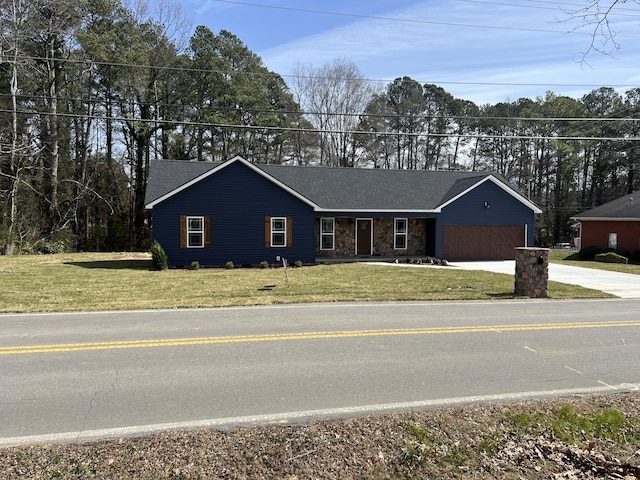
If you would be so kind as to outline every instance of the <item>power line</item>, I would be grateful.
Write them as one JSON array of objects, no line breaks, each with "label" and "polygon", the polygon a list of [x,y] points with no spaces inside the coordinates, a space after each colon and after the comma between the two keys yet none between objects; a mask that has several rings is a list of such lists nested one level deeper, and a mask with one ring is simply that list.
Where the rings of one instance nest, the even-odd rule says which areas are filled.
[{"label": "power line", "polygon": [[[604,141],[627,142],[640,142],[640,137],[569,136],[539,135],[518,135],[463,133],[403,132],[376,131],[325,129],[321,130],[298,127],[287,127],[231,124],[183,121],[175,121],[160,119],[136,119],[114,116],[108,117],[83,114],[55,113],[58,117],[91,119],[92,120],[108,120],[157,125],[187,126],[226,129],[249,130],[268,132],[280,132],[342,135],[397,137],[410,137],[461,138],[483,140],[497,139],[516,140],[542,140],[565,141]],[[13,111],[6,109],[0,109],[0,113],[10,113]],[[50,116],[54,114],[47,112],[41,112],[40,115]],[[32,112],[17,111],[18,114],[31,114]]]},{"label": "power line", "polygon": [[[543,33],[587,35],[592,36],[592,33],[586,32],[545,29],[536,29],[530,28],[475,24],[414,19],[360,14],[320,10],[270,5],[234,0],[210,0],[214,2],[254,7],[287,11],[325,15],[349,17],[364,19],[390,21],[417,24],[485,29],[515,31],[534,33]],[[628,38],[640,38],[640,35],[636,35],[620,34],[619,37]]]},{"label": "power line", "polygon": [[[528,5],[512,3],[508,3],[503,1],[477,0],[457,0],[461,2],[476,4],[484,4],[520,8],[543,10],[559,11],[566,14],[576,14],[588,7],[583,4],[564,2],[555,2],[543,0],[522,0],[534,5]],[[621,7],[617,7],[615,11],[610,12],[610,15],[625,17],[640,17],[640,10]],[[619,13],[621,11],[625,11],[632,12],[634,13]],[[543,5],[552,5],[550,6],[541,6]],[[563,7],[567,7],[566,11]],[[570,8],[575,10],[567,10]]]},{"label": "power line", "polygon": [[[342,117],[373,118],[392,120],[415,119],[430,119],[434,120],[443,119],[485,121],[499,120],[513,122],[585,122],[602,123],[623,122],[640,122],[640,118],[632,117],[525,117],[486,115],[488,116],[462,115],[435,115],[427,113],[411,114],[348,112],[326,112],[303,110],[265,110],[257,108],[246,108],[218,107],[211,109],[197,105],[184,103],[176,104],[154,102],[149,104],[157,108],[167,108],[178,110],[202,111],[206,113],[215,112],[231,112],[255,115],[263,114],[309,116]],[[88,99],[76,97],[59,97],[55,99],[64,102],[82,102],[86,104],[97,105],[104,102],[103,98]],[[29,100],[39,100],[48,101],[49,97],[37,95],[18,95],[17,98]],[[0,93],[0,97],[11,97],[9,93]],[[44,112],[34,110],[29,114],[36,115]],[[114,99],[113,103],[118,104],[123,102]],[[11,110],[0,110],[0,112],[11,112]],[[72,112],[68,115],[77,115]]]},{"label": "power line", "polygon": [[[56,58],[55,62],[85,65],[91,65],[111,67],[134,68],[140,68],[154,70],[163,70],[177,72],[212,74],[225,74],[229,73],[218,69],[206,69],[198,68],[151,65],[132,64],[116,62],[105,62],[88,59]],[[518,83],[502,82],[452,81],[419,81],[420,84],[447,85],[490,86],[499,86],[544,87],[569,88],[599,88],[603,85],[593,84],[569,83],[536,83],[522,82]],[[285,75],[274,72],[267,71],[263,73],[257,72],[240,72],[255,77],[269,77],[317,79],[328,79],[325,77],[306,75],[295,75],[289,74]],[[42,61],[49,60],[44,57],[22,55],[17,57],[19,60]],[[362,78],[361,80],[371,83],[390,83],[394,81],[389,79],[372,79]],[[636,88],[638,84],[609,84],[608,87],[615,88]],[[3,63],[11,63],[9,60]]]},{"label": "power line", "polygon": [[[212,109],[191,103],[170,104],[161,102],[152,102],[151,105],[157,108],[168,108],[176,110],[184,109],[194,111],[202,111],[206,113],[217,112],[233,112],[243,114],[263,114],[309,116],[344,117],[369,118],[396,120],[419,118],[436,120],[441,119],[485,121],[532,122],[571,122],[602,123],[625,122],[640,122],[640,118],[632,117],[555,117],[487,116],[432,114],[427,113],[409,114],[381,113],[351,112],[331,112],[296,110],[285,110],[250,108],[216,107]],[[104,98],[94,98],[90,99],[78,97],[67,97],[59,96],[55,99],[64,102],[81,102],[85,104],[95,106],[104,102]],[[41,100],[48,101],[51,97],[39,95],[22,95],[15,96],[19,99],[31,101]],[[21,111],[21,114],[37,115],[45,112],[34,110],[29,113]],[[0,97],[10,98],[12,94],[0,93]],[[118,104],[123,102],[113,99],[113,103]],[[71,115],[83,115],[78,113],[67,113]],[[106,118],[93,115],[96,118]],[[3,112],[11,112],[10,109]]]}]

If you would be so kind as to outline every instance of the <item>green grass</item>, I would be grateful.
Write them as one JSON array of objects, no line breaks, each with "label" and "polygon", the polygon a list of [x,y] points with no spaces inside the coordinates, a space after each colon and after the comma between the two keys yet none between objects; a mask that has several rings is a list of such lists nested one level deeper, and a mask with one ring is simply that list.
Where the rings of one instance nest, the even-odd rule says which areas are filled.
[{"label": "green grass", "polygon": [[520,436],[528,435],[546,435],[567,443],[585,444],[593,440],[611,440],[617,443],[629,441],[636,441],[640,436],[640,422],[627,419],[620,411],[605,405],[600,405],[587,412],[578,411],[567,404],[550,412],[539,412],[534,414],[522,413],[515,415],[507,415],[507,419],[519,433]]},{"label": "green grass", "polygon": [[591,261],[582,261],[576,252],[556,251],[551,251],[549,258],[550,262],[595,269],[640,275],[640,265],[636,264],[620,264]]},{"label": "green grass", "polygon": [[[152,271],[151,257],[146,254],[110,254],[82,253],[72,254],[0,257],[0,312],[26,312],[119,310],[134,309],[193,308],[314,302],[467,300],[490,300],[514,298],[514,275],[476,271],[458,270],[452,267],[406,268],[360,264],[322,265],[288,269],[288,288],[283,268],[249,268]],[[611,297],[605,293],[549,281],[549,297],[558,299]]]}]

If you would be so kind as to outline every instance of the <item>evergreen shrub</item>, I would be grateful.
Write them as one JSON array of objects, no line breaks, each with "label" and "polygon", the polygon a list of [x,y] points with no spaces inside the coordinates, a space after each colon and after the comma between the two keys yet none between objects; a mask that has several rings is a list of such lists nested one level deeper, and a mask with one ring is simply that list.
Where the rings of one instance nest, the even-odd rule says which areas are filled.
[{"label": "evergreen shrub", "polygon": [[599,246],[591,245],[592,246],[587,246],[581,249],[578,253],[581,260],[594,260],[597,255],[603,253],[603,249]]},{"label": "evergreen shrub", "polygon": [[154,270],[164,270],[168,269],[168,258],[165,251],[157,241],[154,241],[150,249],[150,251],[152,258],[152,265]]}]

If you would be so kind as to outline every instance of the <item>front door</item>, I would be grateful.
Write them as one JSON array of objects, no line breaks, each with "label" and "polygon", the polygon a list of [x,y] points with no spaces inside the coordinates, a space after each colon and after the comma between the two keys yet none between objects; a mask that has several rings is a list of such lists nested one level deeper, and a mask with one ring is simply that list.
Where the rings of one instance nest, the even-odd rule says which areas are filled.
[{"label": "front door", "polygon": [[371,255],[372,251],[372,219],[357,219],[356,224],[357,225],[356,230],[356,255]]}]

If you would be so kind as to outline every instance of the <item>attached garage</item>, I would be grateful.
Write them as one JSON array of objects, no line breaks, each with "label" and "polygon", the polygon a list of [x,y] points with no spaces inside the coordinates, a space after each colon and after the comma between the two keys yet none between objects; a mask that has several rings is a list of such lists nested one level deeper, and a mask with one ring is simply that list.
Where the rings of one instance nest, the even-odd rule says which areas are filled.
[{"label": "attached garage", "polygon": [[515,259],[515,248],[526,246],[526,225],[464,225],[450,224],[443,226],[443,236],[444,258],[450,261],[495,260]]}]

